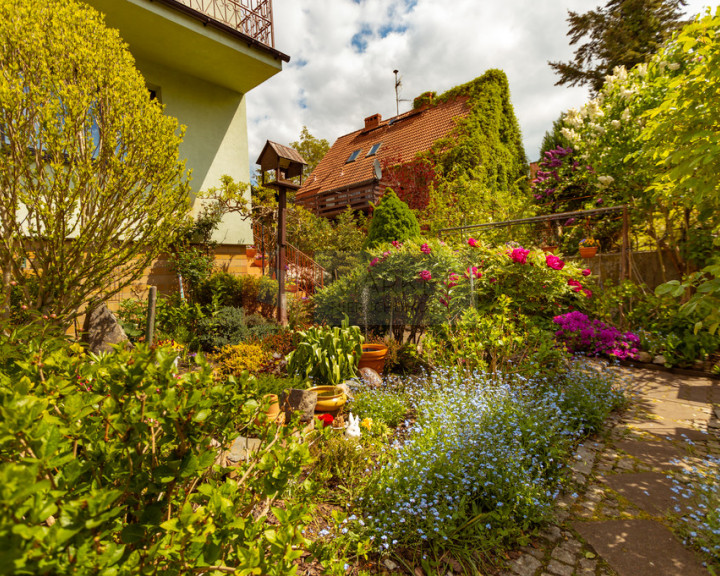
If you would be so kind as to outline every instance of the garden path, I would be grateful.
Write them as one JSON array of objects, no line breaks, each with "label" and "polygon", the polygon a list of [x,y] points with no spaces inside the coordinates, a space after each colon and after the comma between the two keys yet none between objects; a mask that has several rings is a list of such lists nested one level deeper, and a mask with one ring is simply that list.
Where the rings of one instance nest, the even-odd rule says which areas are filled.
[{"label": "garden path", "polygon": [[[686,504],[672,490],[672,482],[665,474],[691,466],[708,454],[720,457],[720,381],[638,369],[616,368],[632,393],[632,404],[624,414],[614,416],[609,420],[607,433],[578,447],[573,468],[576,492],[565,496],[557,502],[556,522],[511,560],[501,576],[703,576],[709,574],[700,555],[683,544],[678,536],[670,530],[670,514]],[[680,508],[680,514],[688,511]]]}]

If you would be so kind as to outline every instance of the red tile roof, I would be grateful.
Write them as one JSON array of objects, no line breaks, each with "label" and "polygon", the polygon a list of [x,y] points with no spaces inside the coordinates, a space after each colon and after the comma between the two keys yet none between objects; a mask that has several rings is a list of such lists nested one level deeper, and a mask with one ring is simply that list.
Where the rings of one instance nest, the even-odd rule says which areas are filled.
[{"label": "red tile roof", "polygon": [[[318,193],[343,188],[349,188],[361,183],[371,181],[374,177],[373,165],[376,158],[382,163],[384,159],[397,160],[402,163],[412,160],[418,153],[428,150],[438,140],[448,135],[456,125],[458,120],[469,114],[468,97],[460,96],[451,100],[418,110],[414,110],[386,120],[380,120],[376,128],[364,128],[340,137],[333,145],[312,173],[303,184],[297,195],[298,199],[312,196]],[[375,155],[371,156],[367,155],[374,144],[381,144]],[[358,157],[352,162],[347,162],[352,153],[359,149]],[[366,121],[366,126],[374,124],[375,117],[369,117]]]}]

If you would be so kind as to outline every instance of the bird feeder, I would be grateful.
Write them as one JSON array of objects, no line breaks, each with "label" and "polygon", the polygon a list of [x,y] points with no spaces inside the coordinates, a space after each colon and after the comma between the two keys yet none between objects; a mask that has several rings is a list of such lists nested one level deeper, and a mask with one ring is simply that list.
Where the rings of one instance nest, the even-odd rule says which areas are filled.
[{"label": "bird feeder", "polygon": [[[301,187],[303,170],[307,164],[300,154],[294,149],[268,140],[256,162],[261,168],[262,185],[276,189],[278,203],[276,276],[279,285],[278,292],[278,298],[277,317],[280,324],[287,325],[287,306],[285,286],[286,274],[286,255],[287,247],[286,232],[287,190],[297,191]],[[269,171],[275,171],[275,181],[266,181]],[[291,178],[300,178],[297,182]]]}]

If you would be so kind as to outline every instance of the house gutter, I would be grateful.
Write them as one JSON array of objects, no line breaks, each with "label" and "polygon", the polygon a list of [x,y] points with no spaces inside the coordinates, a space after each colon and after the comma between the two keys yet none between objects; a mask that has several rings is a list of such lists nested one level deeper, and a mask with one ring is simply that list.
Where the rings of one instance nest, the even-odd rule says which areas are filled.
[{"label": "house gutter", "polygon": [[264,44],[228,25],[214,19],[194,9],[189,7],[177,0],[148,0],[151,2],[156,2],[168,6],[193,18],[201,22],[204,26],[208,26],[229,34],[239,40],[246,43],[249,47],[253,47],[272,56],[273,58],[278,59],[286,63],[290,61],[290,56]]}]

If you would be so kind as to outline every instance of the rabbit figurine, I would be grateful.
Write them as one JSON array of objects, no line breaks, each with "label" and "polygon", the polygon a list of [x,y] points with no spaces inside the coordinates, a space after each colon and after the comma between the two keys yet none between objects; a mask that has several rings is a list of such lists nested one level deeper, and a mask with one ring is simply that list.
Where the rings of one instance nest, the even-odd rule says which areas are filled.
[{"label": "rabbit figurine", "polygon": [[344,435],[348,438],[359,438],[361,435],[359,418],[355,417],[351,412],[349,415],[349,423]]}]

